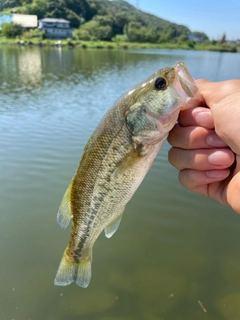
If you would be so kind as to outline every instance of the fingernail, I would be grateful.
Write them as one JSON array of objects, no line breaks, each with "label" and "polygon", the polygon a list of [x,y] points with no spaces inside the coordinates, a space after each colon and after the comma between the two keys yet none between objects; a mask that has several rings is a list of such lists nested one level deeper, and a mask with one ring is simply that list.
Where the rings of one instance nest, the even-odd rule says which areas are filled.
[{"label": "fingernail", "polygon": [[223,151],[215,151],[210,155],[208,156],[208,160],[210,164],[221,166],[227,165],[227,166],[231,164],[230,158],[228,153],[227,153]]},{"label": "fingernail", "polygon": [[206,175],[210,178],[215,179],[223,179],[227,178],[230,172],[228,169],[225,169],[221,170],[212,170],[206,171]]},{"label": "fingernail", "polygon": [[216,133],[212,133],[210,134],[209,134],[206,140],[207,144],[212,147],[225,147],[227,146],[225,142],[220,138],[218,137]]},{"label": "fingernail", "polygon": [[201,126],[206,127],[213,127],[213,120],[212,115],[210,111],[210,110],[205,109],[207,110],[205,111],[203,111],[196,114],[195,117],[196,122]]}]

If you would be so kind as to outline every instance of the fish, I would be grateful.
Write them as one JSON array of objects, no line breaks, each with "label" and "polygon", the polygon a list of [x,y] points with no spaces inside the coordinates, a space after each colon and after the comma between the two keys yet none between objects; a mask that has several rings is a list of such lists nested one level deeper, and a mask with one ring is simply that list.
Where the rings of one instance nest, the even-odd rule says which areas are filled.
[{"label": "fish", "polygon": [[105,229],[105,235],[108,239],[116,232],[120,224],[125,207],[147,174],[170,131],[176,123],[180,111],[191,107],[198,103],[200,96],[198,89],[184,62],[180,62],[171,67],[167,67],[159,70],[120,97],[105,115],[89,139],[84,149],[79,166],[64,195],[57,216],[57,222],[64,230],[72,219],[72,228],[69,243],[63,254],[54,282],[57,286],[65,286],[74,282],[79,286],[85,288],[89,285],[91,278],[92,249],[94,244],[101,232]]}]

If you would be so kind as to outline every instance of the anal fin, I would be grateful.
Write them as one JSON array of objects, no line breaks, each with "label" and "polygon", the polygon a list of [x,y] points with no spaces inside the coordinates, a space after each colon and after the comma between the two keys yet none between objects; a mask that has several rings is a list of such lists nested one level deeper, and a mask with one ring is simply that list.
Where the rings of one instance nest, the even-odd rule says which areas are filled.
[{"label": "anal fin", "polygon": [[72,184],[73,180],[72,180],[67,189],[64,195],[58,211],[57,216],[57,221],[61,228],[63,229],[67,228],[72,217],[71,208],[71,194]]},{"label": "anal fin", "polygon": [[108,238],[110,238],[117,230],[120,224],[122,217],[124,209],[123,209],[119,215],[107,226],[106,225],[104,232],[105,230],[105,236]]}]

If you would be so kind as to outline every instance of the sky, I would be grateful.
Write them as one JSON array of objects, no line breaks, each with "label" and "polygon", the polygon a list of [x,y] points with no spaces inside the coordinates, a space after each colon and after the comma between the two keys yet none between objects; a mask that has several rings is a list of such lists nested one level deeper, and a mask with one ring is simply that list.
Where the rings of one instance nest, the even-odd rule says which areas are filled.
[{"label": "sky", "polygon": [[126,0],[131,4],[143,11],[153,14],[168,21],[187,26],[192,31],[198,31],[206,33],[210,39],[220,39],[225,32],[227,40],[235,40],[240,39],[240,0],[165,0],[161,1],[157,0]]}]

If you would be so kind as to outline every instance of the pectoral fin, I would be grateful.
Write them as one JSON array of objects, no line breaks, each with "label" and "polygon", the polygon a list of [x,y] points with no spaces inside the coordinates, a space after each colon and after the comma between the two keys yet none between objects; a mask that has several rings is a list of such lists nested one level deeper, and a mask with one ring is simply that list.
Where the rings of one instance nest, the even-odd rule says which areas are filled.
[{"label": "pectoral fin", "polygon": [[144,157],[147,153],[146,154],[145,149],[143,153],[143,148],[144,147],[140,146],[135,150],[133,151],[129,154],[124,157],[116,166],[116,168],[112,175],[114,178],[118,178],[124,174],[127,174],[128,171],[131,170],[135,163],[139,161],[139,157],[140,158]]},{"label": "pectoral fin", "polygon": [[60,206],[57,215],[57,221],[61,228],[63,229],[67,228],[72,217],[71,208],[71,200],[70,195],[71,197],[72,180],[66,191],[64,195]]},{"label": "pectoral fin", "polygon": [[110,238],[117,230],[120,224],[122,218],[123,212],[125,208],[124,208],[121,212],[109,225],[105,227],[105,236],[108,238]]}]

